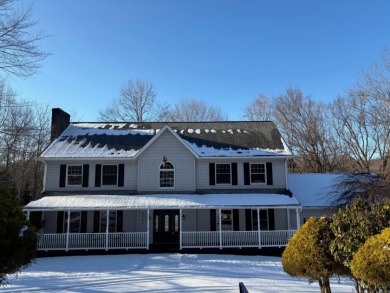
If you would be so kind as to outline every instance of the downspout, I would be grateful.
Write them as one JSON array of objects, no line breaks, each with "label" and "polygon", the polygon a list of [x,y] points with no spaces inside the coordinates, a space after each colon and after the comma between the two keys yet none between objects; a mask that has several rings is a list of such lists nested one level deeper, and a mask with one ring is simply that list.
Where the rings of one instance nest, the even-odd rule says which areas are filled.
[{"label": "downspout", "polygon": [[289,190],[288,179],[288,159],[290,158],[287,158],[285,162],[285,179],[286,189]]},{"label": "downspout", "polygon": [[47,163],[48,162],[44,161],[44,175],[43,180],[42,193],[45,192],[46,185],[47,169]]}]

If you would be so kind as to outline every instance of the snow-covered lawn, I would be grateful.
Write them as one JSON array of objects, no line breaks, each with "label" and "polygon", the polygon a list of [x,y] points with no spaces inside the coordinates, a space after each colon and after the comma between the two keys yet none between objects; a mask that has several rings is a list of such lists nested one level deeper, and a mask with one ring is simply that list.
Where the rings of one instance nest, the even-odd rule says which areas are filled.
[{"label": "snow-covered lawn", "polygon": [[[126,254],[124,255],[83,256],[52,257],[36,259],[36,263],[21,273],[18,278],[11,276],[8,280],[10,285],[0,288],[0,292],[104,292],[239,292],[238,286],[239,282],[243,282],[250,293],[257,292],[319,292],[318,284],[310,284],[305,280],[301,280],[290,277],[283,272],[280,257],[230,255],[198,254]],[[331,281],[332,292],[353,292],[353,285],[349,280]]]}]

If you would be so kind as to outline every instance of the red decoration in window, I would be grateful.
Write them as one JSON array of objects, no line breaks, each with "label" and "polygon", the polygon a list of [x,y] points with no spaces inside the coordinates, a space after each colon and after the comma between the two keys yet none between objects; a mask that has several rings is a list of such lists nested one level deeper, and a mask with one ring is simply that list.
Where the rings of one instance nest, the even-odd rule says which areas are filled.
[{"label": "red decoration in window", "polygon": [[163,167],[167,166],[166,165],[166,161],[167,163],[168,159],[166,155],[164,155],[163,158]]}]

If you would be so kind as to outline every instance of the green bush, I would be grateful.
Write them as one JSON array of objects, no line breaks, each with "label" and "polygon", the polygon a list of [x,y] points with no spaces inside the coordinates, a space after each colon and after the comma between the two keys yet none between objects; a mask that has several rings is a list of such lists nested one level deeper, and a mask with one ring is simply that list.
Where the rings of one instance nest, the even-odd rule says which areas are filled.
[{"label": "green bush", "polygon": [[351,270],[353,275],[357,278],[362,280],[375,289],[381,288],[383,291],[390,286],[390,228],[388,228],[383,230],[381,234],[378,234],[371,237],[361,246],[354,256],[351,263]]},{"label": "green bush", "polygon": [[6,283],[7,274],[14,274],[20,271],[20,269],[29,266],[35,258],[37,246],[37,235],[33,228],[26,221],[25,216],[11,192],[6,188],[0,184],[0,268],[0,284]]},{"label": "green bush", "polygon": [[310,282],[317,280],[321,289],[321,292],[330,292],[330,288],[329,279],[331,275],[341,273],[339,264],[335,262],[329,250],[329,245],[333,237],[331,230],[329,228],[329,218],[317,218],[311,217],[296,233],[289,242],[282,256],[282,263],[284,271],[291,276],[296,277],[302,277],[307,278]]}]

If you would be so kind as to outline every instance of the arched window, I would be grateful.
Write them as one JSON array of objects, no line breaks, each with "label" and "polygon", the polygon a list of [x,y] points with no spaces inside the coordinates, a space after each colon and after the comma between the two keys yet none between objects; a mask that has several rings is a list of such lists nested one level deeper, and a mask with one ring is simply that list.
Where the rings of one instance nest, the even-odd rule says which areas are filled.
[{"label": "arched window", "polygon": [[160,166],[160,187],[163,188],[173,188],[174,186],[174,172],[175,172],[173,164],[167,161],[168,162],[163,162]]}]

